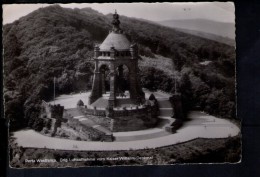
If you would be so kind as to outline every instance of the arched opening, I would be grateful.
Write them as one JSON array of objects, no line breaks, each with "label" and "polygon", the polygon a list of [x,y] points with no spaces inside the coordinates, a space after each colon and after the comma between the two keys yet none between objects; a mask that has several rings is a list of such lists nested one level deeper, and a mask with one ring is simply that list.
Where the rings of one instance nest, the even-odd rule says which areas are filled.
[{"label": "arched opening", "polygon": [[116,95],[122,97],[130,97],[129,91],[130,89],[130,81],[129,77],[130,75],[128,67],[125,65],[119,65],[116,69]]},{"label": "arched opening", "polygon": [[102,95],[108,93],[106,92],[110,91],[110,79],[109,74],[110,70],[109,72],[109,68],[108,66],[104,64],[104,65],[101,66],[99,70],[101,75],[101,81],[102,85],[101,83],[102,89]]}]

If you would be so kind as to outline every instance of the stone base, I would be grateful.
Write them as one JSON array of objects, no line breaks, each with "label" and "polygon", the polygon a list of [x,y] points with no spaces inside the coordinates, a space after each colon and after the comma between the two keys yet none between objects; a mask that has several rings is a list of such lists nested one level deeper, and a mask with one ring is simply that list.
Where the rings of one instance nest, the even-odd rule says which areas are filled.
[{"label": "stone base", "polygon": [[[135,107],[136,105],[134,101],[129,98],[121,98],[123,99],[117,98],[116,100],[116,104],[115,108],[131,107]],[[102,97],[100,98],[99,98],[94,102],[90,105],[93,107],[104,109],[108,107],[109,101],[107,97]]]}]

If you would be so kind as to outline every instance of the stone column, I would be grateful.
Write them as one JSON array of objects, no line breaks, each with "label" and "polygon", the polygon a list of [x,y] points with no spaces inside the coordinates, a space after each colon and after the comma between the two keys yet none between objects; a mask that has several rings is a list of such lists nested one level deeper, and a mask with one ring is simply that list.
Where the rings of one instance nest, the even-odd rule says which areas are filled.
[{"label": "stone column", "polygon": [[136,44],[132,44],[130,47],[130,52],[132,61],[131,62],[131,67],[129,71],[129,84],[130,98],[136,101],[137,101],[137,96],[138,98],[137,91],[137,82],[136,73],[137,75],[136,70],[137,72],[136,68],[137,64],[136,59],[137,59],[136,54],[137,56],[137,49],[136,51],[137,47]]},{"label": "stone column", "polygon": [[131,59],[136,59],[137,57],[137,53],[138,49],[136,44],[132,44],[130,47]]},{"label": "stone column", "polygon": [[141,102],[143,102],[145,100],[145,96],[140,85],[139,80],[140,78],[138,72],[138,46],[135,44],[134,44],[130,46],[130,50],[132,62],[132,69],[135,70],[131,73],[130,78],[130,86],[132,94],[131,98],[136,100],[138,104]]},{"label": "stone column", "polygon": [[94,50],[94,59],[97,59],[99,57],[100,53],[100,49],[98,45],[95,45]]},{"label": "stone column", "polygon": [[106,93],[105,84],[105,72],[104,70],[101,74],[102,80],[102,94],[105,94]]},{"label": "stone column", "polygon": [[96,58],[95,62],[94,78],[93,79],[92,90],[91,94],[89,98],[89,104],[91,104],[96,101],[96,100],[102,96],[101,81],[101,76],[99,71],[98,64],[99,63],[97,59]]},{"label": "stone column", "polygon": [[115,49],[116,48],[112,47],[110,49],[110,57],[113,61],[115,58]]},{"label": "stone column", "polygon": [[118,66],[118,72],[117,83],[117,87],[120,95],[120,92],[124,91],[123,90],[123,84],[122,86],[123,82],[122,84],[123,76],[123,65],[119,65],[121,66]]},{"label": "stone column", "polygon": [[111,108],[115,107],[115,103],[116,99],[115,94],[116,93],[115,90],[115,71],[114,64],[112,61],[110,64],[110,75],[109,73],[110,81],[110,94],[108,102],[108,105],[109,103],[108,107]]}]

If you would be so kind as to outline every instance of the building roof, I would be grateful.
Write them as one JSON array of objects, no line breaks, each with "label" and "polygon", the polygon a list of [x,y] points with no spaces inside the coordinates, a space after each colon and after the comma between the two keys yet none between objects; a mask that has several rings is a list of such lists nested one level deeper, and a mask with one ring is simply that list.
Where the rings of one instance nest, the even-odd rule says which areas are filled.
[{"label": "building roof", "polygon": [[129,50],[131,44],[127,38],[124,34],[112,31],[112,32],[109,33],[109,34],[100,46],[99,45],[100,51],[108,51],[113,47],[117,50]]}]

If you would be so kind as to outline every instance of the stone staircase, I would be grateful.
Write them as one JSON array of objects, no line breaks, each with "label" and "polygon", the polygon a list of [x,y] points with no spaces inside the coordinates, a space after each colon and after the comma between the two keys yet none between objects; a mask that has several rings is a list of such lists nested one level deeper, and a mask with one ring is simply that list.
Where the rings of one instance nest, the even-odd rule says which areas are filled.
[{"label": "stone staircase", "polygon": [[90,105],[93,107],[101,108],[105,109],[108,105],[108,100],[109,99],[105,98],[102,97],[98,99],[93,103]]},{"label": "stone staircase", "polygon": [[102,126],[97,124],[97,123],[90,119],[89,119],[82,113],[76,108],[72,108],[74,109],[70,109],[66,110],[68,114],[70,114],[73,118],[78,120],[81,124],[86,125],[86,126],[94,128],[94,129],[104,133],[107,134],[112,134],[112,132],[106,128]]},{"label": "stone staircase", "polygon": [[170,117],[173,115],[173,109],[171,108],[159,108],[160,112],[160,116],[164,116],[165,118],[165,116]]},{"label": "stone staircase", "polygon": [[159,99],[161,98],[157,99],[158,100],[158,104],[160,108],[172,108],[170,101],[167,99]]},{"label": "stone staircase", "polygon": [[162,100],[158,99],[158,103],[160,112],[160,115],[158,116],[171,117],[173,114],[173,109],[169,100],[165,100],[165,99]]},{"label": "stone staircase", "polygon": [[171,125],[175,120],[176,119],[170,117],[173,115],[173,109],[171,104],[169,100],[164,100],[166,99],[160,100],[159,98],[158,103],[160,112],[160,116],[159,114],[158,118],[163,119],[161,124],[159,125],[161,128],[165,128],[167,126]]}]

